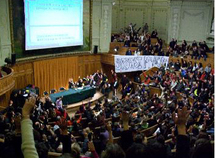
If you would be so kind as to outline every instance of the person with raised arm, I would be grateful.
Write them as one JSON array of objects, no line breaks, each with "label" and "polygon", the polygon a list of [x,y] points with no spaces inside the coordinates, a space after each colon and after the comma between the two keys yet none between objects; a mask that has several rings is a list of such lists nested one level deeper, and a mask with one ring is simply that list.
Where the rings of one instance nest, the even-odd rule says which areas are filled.
[{"label": "person with raised arm", "polygon": [[39,158],[35,145],[33,133],[33,129],[32,122],[30,118],[31,113],[34,107],[36,102],[36,98],[32,97],[26,99],[24,106],[22,110],[22,115],[21,128],[22,142],[22,146],[21,146],[24,157],[25,158]]},{"label": "person with raised arm", "polygon": [[189,138],[187,135],[186,130],[186,126],[187,120],[189,116],[190,112],[185,105],[182,109],[178,109],[177,111],[177,115],[174,111],[173,116],[173,118],[175,123],[177,127],[178,134],[177,138],[176,151],[176,158],[189,158],[190,147],[190,143]]}]

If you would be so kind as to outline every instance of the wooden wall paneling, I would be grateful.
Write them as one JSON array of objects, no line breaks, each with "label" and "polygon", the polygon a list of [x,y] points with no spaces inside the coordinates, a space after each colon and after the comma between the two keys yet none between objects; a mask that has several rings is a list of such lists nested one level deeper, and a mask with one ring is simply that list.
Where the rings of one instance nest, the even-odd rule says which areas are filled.
[{"label": "wooden wall paneling", "polygon": [[85,57],[82,56],[78,57],[78,76],[82,77],[83,75],[84,77],[85,71],[85,63],[84,58]]},{"label": "wooden wall paneling", "polygon": [[[42,68],[39,69],[43,72],[35,76],[35,83],[41,90],[42,93],[44,90],[48,90],[48,91],[54,88],[54,89],[59,90],[60,87],[63,87],[68,88],[68,82],[69,78],[74,78],[74,81],[77,81],[79,73],[78,72],[78,57],[74,56],[75,57],[68,57],[53,59],[48,60],[39,62],[39,65],[42,65],[43,63],[47,64]],[[36,72],[38,68],[35,62],[35,70]]]},{"label": "wooden wall paneling", "polygon": [[29,62],[25,63],[20,63],[16,64],[13,66],[12,67],[14,70],[15,86],[16,89],[24,88],[25,87],[29,84],[34,84],[34,77],[33,68],[33,64],[32,62]]},{"label": "wooden wall paneling", "polygon": [[[77,56],[73,57],[68,58],[68,79],[71,78],[73,78],[75,82],[76,81],[78,80],[79,72],[79,68],[78,70],[79,66],[78,68],[79,64],[79,61]],[[67,81],[68,83],[68,80]]]},{"label": "wooden wall paneling", "polygon": [[38,61],[34,62],[35,85],[39,87],[40,89],[41,95],[45,90],[47,91],[51,91],[49,90],[54,89],[59,90],[60,87],[64,87],[67,88],[68,86],[68,82],[69,78],[73,78],[75,82],[76,81],[77,81],[79,76],[82,78],[94,73],[97,69],[100,70],[101,68],[101,56],[99,55],[81,55],[79,56],[65,57]]}]

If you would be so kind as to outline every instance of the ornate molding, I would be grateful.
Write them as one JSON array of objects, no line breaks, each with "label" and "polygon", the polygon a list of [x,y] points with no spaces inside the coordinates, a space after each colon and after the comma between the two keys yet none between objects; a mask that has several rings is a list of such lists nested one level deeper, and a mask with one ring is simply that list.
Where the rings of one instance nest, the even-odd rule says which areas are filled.
[{"label": "ornate molding", "polygon": [[103,18],[102,16],[103,20],[103,32],[105,34],[103,34],[106,41],[108,37],[109,38],[108,32],[109,28],[108,29],[109,25],[110,11],[108,10],[110,10],[109,6],[105,5],[103,8]]},{"label": "ornate molding", "polygon": [[[112,7],[112,14],[116,15],[114,16],[112,16],[112,28],[112,32],[114,30],[118,30],[118,28],[119,24],[118,26],[119,19],[118,21],[119,17],[119,8],[117,7]],[[113,25],[114,26],[113,23],[114,22],[115,23],[115,27],[114,28]],[[114,20],[115,17],[115,22]]]},{"label": "ornate molding", "polygon": [[203,11],[196,13],[191,13],[187,11],[184,10],[182,14],[182,19],[184,19],[185,15],[193,16],[197,16],[201,15],[203,20],[204,18],[204,12]]},{"label": "ornate molding", "polygon": [[90,0],[89,4],[90,2],[89,7],[90,5],[90,28],[89,32],[90,44],[90,51],[92,48],[92,32],[93,28],[92,30],[92,25],[93,19],[92,18],[93,14],[92,16],[93,10],[93,0]]},{"label": "ornate molding", "polygon": [[174,9],[173,11],[172,18],[172,26],[171,30],[172,34],[172,38],[175,38],[176,40],[177,36],[178,25],[179,15],[179,10],[178,9]]},{"label": "ornate molding", "polygon": [[[162,38],[166,40],[167,36],[167,27],[166,27],[168,24],[168,9],[158,8],[160,9],[156,9],[152,10],[152,20],[151,24],[152,26],[152,30],[157,29]],[[156,26],[156,22],[160,21],[158,20],[156,20],[156,15],[159,15],[157,14],[162,14],[162,18],[164,22],[164,23],[158,25],[158,23]]]},{"label": "ornate molding", "polygon": [[137,7],[138,8],[134,7],[130,7],[130,8],[125,7],[124,12],[124,25],[125,27],[129,25],[130,24],[125,22],[127,22],[127,12],[131,11],[132,12],[142,12],[143,17],[142,21],[142,25],[143,25],[145,21],[145,17],[146,13],[145,12],[145,8],[141,8]]}]

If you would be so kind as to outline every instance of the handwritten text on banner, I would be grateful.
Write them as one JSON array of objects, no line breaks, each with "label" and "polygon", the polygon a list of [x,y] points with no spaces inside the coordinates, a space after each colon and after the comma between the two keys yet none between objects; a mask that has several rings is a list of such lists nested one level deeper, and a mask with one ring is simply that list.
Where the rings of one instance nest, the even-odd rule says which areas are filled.
[{"label": "handwritten text on banner", "polygon": [[115,55],[114,59],[115,61],[115,72],[119,73],[122,72],[129,72],[136,71],[147,70],[153,67],[157,67],[160,68],[161,66],[165,66],[166,67],[168,65],[169,57],[163,56],[133,56],[119,55]]}]

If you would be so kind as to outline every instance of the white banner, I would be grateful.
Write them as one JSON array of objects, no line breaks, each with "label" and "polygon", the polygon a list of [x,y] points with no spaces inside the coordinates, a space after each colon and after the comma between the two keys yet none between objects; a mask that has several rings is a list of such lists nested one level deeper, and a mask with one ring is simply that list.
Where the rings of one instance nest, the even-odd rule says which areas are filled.
[{"label": "white banner", "polygon": [[163,56],[137,56],[119,55],[115,55],[114,59],[115,61],[115,72],[118,73],[127,72],[138,71],[147,70],[153,67],[158,67],[159,69],[162,65],[163,66],[167,67],[169,61],[169,57]]}]

